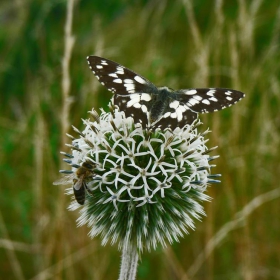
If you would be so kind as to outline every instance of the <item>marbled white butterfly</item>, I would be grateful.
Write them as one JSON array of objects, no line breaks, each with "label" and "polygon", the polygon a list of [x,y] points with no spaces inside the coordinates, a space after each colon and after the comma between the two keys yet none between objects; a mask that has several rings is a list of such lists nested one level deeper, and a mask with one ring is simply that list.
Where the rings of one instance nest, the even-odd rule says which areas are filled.
[{"label": "marbled white butterfly", "polygon": [[144,128],[162,128],[160,129],[170,128],[173,130],[177,127],[182,127],[193,122],[197,117],[198,113],[205,113],[217,111],[233,105],[246,95],[242,92],[230,89],[216,88],[199,88],[174,90],[167,87],[157,87],[152,83],[140,75],[117,63],[107,59],[96,56],[87,57],[90,68],[101,84],[114,93],[114,105],[118,106],[120,110],[125,112],[126,117],[132,116],[135,123],[141,123]]}]

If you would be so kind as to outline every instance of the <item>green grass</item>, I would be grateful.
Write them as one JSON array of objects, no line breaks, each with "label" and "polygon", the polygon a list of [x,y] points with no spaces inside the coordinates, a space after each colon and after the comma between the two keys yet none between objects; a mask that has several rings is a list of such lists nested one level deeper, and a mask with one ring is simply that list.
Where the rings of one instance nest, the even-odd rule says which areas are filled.
[{"label": "green grass", "polygon": [[[280,6],[278,1],[227,1],[219,8],[220,1],[192,1],[192,8],[187,1],[110,1],[105,5],[98,1],[80,1],[76,3],[73,16],[73,33],[75,40],[69,67],[71,82],[70,94],[73,99],[69,111],[63,111],[65,100],[61,86],[63,77],[61,64],[64,54],[64,28],[66,17],[66,1],[46,1],[32,0],[24,2],[0,2],[0,49],[1,53],[0,76],[0,167],[1,178],[0,217],[0,275],[7,279],[117,279],[120,255],[115,246],[102,247],[98,238],[91,240],[87,237],[88,228],[76,228],[75,220],[79,214],[66,211],[70,198],[64,195],[64,189],[60,186],[53,186],[52,182],[59,178],[58,171],[62,166],[59,150],[66,150],[64,131],[68,130],[67,122],[82,129],[82,118],[88,118],[87,112],[93,108],[106,107],[111,95],[98,82],[89,70],[85,59],[87,55],[96,54],[116,61],[146,77],[157,85],[165,85],[173,88],[210,87],[227,87],[246,92],[246,98],[236,105],[221,112],[201,116],[204,131],[209,126],[211,130],[209,147],[218,145],[219,159],[215,161],[215,172],[223,175],[221,184],[210,187],[208,193],[214,200],[204,205],[208,217],[197,223],[197,229],[167,250],[160,248],[154,253],[144,253],[138,272],[138,279],[212,279],[280,279],[280,249],[279,195],[256,208],[239,227],[232,230],[194,272],[189,271],[208,242],[226,223],[235,219],[235,214],[256,197],[279,187],[280,157],[279,146],[280,116],[280,50]],[[40,278],[36,277],[44,271],[49,272]]]}]

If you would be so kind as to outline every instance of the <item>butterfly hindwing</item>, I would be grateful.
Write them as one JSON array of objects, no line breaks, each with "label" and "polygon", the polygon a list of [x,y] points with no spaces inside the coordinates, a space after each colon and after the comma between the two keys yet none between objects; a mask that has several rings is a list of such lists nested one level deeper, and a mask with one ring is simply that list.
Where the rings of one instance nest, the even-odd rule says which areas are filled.
[{"label": "butterfly hindwing", "polygon": [[[116,95],[118,94],[114,95],[114,105],[118,106],[119,110],[124,112],[126,117],[131,117],[134,119],[134,123],[141,123],[143,128],[148,128],[149,126],[147,114],[147,113],[144,109],[143,111],[142,106],[148,106],[150,105],[146,104],[149,102],[141,101],[141,95],[142,94],[134,94],[134,99],[140,100],[138,103],[141,105],[141,107],[137,106],[137,107],[132,106],[134,105],[130,105],[130,103],[133,99],[131,95]],[[138,99],[137,96],[137,95],[138,95]],[[148,112],[148,107],[147,110]]]},{"label": "butterfly hindwing", "polygon": [[[161,118],[151,125],[151,129],[155,129],[158,128],[162,129],[169,128],[172,130],[173,130],[177,127],[183,127],[187,124],[192,124],[194,120],[196,120],[198,115],[197,113],[190,110],[186,110],[186,111],[182,113],[182,118],[181,118],[174,112],[169,115],[164,114]],[[173,118],[171,114],[176,114],[175,118],[174,116]]]}]

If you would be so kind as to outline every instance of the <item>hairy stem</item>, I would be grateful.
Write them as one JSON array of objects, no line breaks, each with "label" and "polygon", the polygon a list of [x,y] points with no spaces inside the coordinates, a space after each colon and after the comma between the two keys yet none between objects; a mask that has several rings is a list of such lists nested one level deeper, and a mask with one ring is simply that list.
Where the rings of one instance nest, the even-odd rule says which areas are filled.
[{"label": "hairy stem", "polygon": [[122,255],[121,268],[119,278],[119,280],[132,280],[136,279],[137,267],[138,259],[138,255],[137,248],[132,246],[128,246],[130,245],[123,247]]}]

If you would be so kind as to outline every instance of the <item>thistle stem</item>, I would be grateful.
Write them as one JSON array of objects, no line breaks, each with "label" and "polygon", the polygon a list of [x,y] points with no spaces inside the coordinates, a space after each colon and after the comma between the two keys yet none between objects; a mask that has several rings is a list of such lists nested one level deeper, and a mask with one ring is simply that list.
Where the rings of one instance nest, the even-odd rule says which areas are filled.
[{"label": "thistle stem", "polygon": [[119,278],[119,280],[134,280],[136,279],[137,267],[138,259],[138,255],[137,248],[130,245],[123,247],[122,256],[120,273]]}]

